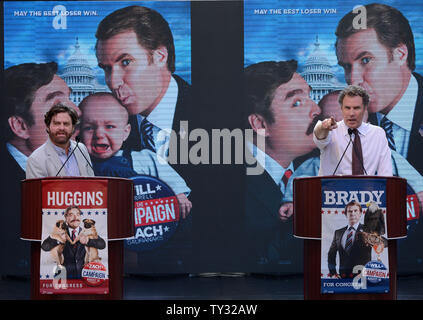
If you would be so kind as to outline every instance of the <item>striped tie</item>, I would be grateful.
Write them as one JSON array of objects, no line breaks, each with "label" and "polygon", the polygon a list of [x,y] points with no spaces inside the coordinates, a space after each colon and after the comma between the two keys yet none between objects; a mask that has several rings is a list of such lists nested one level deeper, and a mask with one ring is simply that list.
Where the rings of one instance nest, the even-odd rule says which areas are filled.
[{"label": "striped tie", "polygon": [[140,128],[140,133],[141,143],[142,149],[148,149],[154,152],[156,152],[155,144],[153,138],[153,131],[154,125],[151,123],[145,118],[141,121]]},{"label": "striped tie", "polygon": [[355,230],[354,227],[349,227],[349,232],[346,239],[345,246],[345,250],[348,254],[349,253],[352,247],[353,239],[353,231]]},{"label": "striped tie", "polygon": [[395,150],[396,150],[395,141],[394,142],[393,131],[393,124],[385,115],[381,121],[380,125],[385,131],[388,142],[390,149]]}]

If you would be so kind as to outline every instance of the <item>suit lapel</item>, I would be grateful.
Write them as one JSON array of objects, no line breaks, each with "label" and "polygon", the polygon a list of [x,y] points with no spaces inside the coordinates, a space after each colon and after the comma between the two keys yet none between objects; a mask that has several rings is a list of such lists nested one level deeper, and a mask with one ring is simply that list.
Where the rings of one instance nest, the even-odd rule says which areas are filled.
[{"label": "suit lapel", "polygon": [[[57,174],[62,166],[62,163],[55,149],[54,148],[53,144],[49,138],[48,139],[46,143],[46,156],[47,165],[46,163],[47,168],[51,169],[52,170],[51,175],[54,176]],[[62,169],[59,174],[58,176],[65,176],[66,174],[65,170],[63,169]]]},{"label": "suit lapel", "polygon": [[423,162],[421,159],[421,151],[423,148],[423,137],[419,131],[423,125],[423,79],[418,73],[413,73],[418,83],[418,93],[413,119],[408,150],[407,159],[414,168],[419,171],[420,174],[423,174]]},{"label": "suit lapel", "polygon": [[247,183],[247,192],[248,196],[252,196],[262,203],[262,205],[268,209],[273,212],[278,212],[281,202],[283,195],[279,187],[275,183],[265,169],[261,175],[248,175],[246,179]]}]

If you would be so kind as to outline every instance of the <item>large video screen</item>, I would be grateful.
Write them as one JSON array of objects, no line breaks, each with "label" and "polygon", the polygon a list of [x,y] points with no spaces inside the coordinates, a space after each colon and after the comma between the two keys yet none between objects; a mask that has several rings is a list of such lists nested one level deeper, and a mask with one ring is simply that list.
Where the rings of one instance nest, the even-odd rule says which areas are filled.
[{"label": "large video screen", "polygon": [[[349,85],[359,85],[368,91],[371,100],[362,121],[384,128],[391,152],[392,175],[407,179],[407,238],[398,242],[399,272],[414,273],[423,271],[423,252],[418,245],[423,239],[422,219],[423,195],[423,79],[422,4],[418,1],[382,1],[376,7],[386,13],[375,14],[364,6],[373,2],[335,1],[246,0],[242,1],[25,1],[3,2],[3,76],[4,82],[0,162],[4,168],[1,183],[3,209],[0,241],[11,246],[0,246],[0,256],[10,257],[0,263],[0,274],[21,275],[30,273],[30,243],[20,239],[21,181],[27,178],[27,158],[49,139],[43,115],[55,104],[64,104],[76,109],[80,120],[72,137],[86,147],[96,176],[131,178],[135,186],[135,205],[135,238],[125,240],[125,274],[150,274],[224,272],[260,273],[281,275],[302,273],[303,269],[303,240],[293,235],[293,179],[318,176],[320,168],[320,152],[313,140],[313,129],[317,121],[330,117],[340,122],[343,116],[337,99],[340,91]],[[175,198],[179,210],[160,213],[154,203],[144,201]],[[289,97],[298,97],[288,105],[276,92],[280,85],[295,83]],[[391,122],[390,129],[383,126],[386,118]],[[258,74],[251,83],[245,79]],[[364,153],[373,158],[372,149]]]}]

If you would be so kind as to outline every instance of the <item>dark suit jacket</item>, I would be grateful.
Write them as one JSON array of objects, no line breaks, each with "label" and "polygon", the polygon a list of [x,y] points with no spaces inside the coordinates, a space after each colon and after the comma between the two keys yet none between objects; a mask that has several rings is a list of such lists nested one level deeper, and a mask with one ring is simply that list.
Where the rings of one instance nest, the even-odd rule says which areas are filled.
[{"label": "dark suit jacket", "polygon": [[5,144],[1,144],[0,153],[0,162],[2,166],[1,175],[1,198],[2,210],[0,210],[0,215],[3,222],[0,227],[0,243],[4,244],[0,246],[0,271],[0,275],[30,276],[30,241],[25,241],[20,239],[21,229],[21,181],[25,179],[25,172],[18,164],[8,151]]},{"label": "dark suit jacket", "polygon": [[[423,136],[418,132],[423,124],[423,77],[416,73],[413,73],[418,83],[418,93],[413,119],[408,148],[408,153],[406,158],[411,165],[421,174],[423,175],[423,163],[422,159],[423,155]],[[377,119],[375,114],[369,114],[369,121],[373,124],[377,125]]]},{"label": "dark suit jacket", "polygon": [[[79,241],[73,245],[68,242],[65,243],[63,254],[64,258],[64,265],[66,269],[67,275],[67,279],[80,279],[83,267],[85,263],[85,259],[86,251],[85,246],[91,247],[99,249],[104,249],[106,244],[103,238],[99,237],[96,239],[90,239],[86,245],[81,244]],[[41,247],[43,251],[49,251],[56,246],[60,244],[57,240],[53,239],[49,236],[42,242]],[[79,226],[79,232],[83,229]],[[67,231],[68,235],[70,236],[69,232]]]},{"label": "dark suit jacket", "polygon": [[[359,232],[363,230],[363,225],[359,223],[358,229],[355,235],[354,242],[349,254],[345,251],[342,245],[341,241],[347,227],[342,228],[335,231],[332,243],[328,252],[328,266],[330,274],[337,274],[344,275],[348,277],[352,273],[354,266],[359,265],[364,265],[371,260],[371,247],[367,247],[361,240],[361,237],[357,236]],[[339,272],[336,271],[336,255],[337,251],[339,253],[340,261]]]},{"label": "dark suit jacket", "polygon": [[[177,158],[179,161],[179,157],[180,121],[188,121],[188,128],[191,130],[190,124],[192,124],[192,114],[194,113],[194,109],[192,101],[191,87],[185,80],[174,74],[173,77],[176,81],[178,86],[178,96],[173,121],[172,129],[176,134],[177,139],[171,139],[169,146],[178,150],[178,154]],[[136,116],[134,115],[130,117],[129,121],[131,125],[131,131],[128,138],[123,145],[123,149],[128,149],[136,151],[140,151],[141,147],[140,134]],[[175,164],[169,163],[175,170],[186,182],[190,188],[191,173],[188,167],[191,166],[184,164]],[[185,136],[186,139],[189,136]]]},{"label": "dark suit jacket", "polygon": [[[279,187],[267,172],[263,171],[262,175],[247,175],[245,181],[246,185],[245,202],[245,228],[247,243],[246,245],[247,249],[248,260],[253,266],[257,266],[257,262],[264,262],[263,258],[269,263],[274,263],[281,259],[290,259],[292,264],[301,254],[301,248],[300,241],[295,241],[292,232],[292,218],[286,222],[282,222],[279,218],[279,210],[281,206],[283,195]],[[301,163],[311,156],[318,152],[318,148],[307,154],[293,160],[294,172]],[[260,267],[260,271],[274,271],[274,267],[270,266],[269,268]],[[249,158],[253,157],[250,153]]]},{"label": "dark suit jacket", "polygon": [[[175,164],[169,163],[174,170],[184,179],[191,191],[189,198],[193,205],[193,208],[187,218],[180,220],[177,230],[168,242],[155,250],[145,251],[139,254],[140,259],[139,264],[145,266],[145,270],[139,270],[142,272],[162,272],[156,268],[159,266],[167,270],[176,270],[175,266],[186,270],[186,265],[191,256],[192,240],[192,217],[195,213],[196,208],[195,195],[198,191],[194,183],[195,173],[191,164]],[[187,82],[177,75],[172,75],[176,81],[178,86],[178,94],[174,116],[172,129],[176,134],[176,140],[172,137],[169,144],[169,148],[177,148],[171,150],[178,150],[177,155],[179,161],[180,131],[180,121],[188,121],[188,130],[194,129],[193,120],[196,111],[192,99],[191,87]],[[128,155],[130,150],[139,151],[141,150],[140,134],[136,116],[130,116],[129,121],[131,125],[131,131],[128,138],[123,145],[124,155]],[[187,132],[186,139],[188,139],[189,132]],[[195,142],[189,142],[190,146]],[[169,266],[164,265],[168,262]]]},{"label": "dark suit jacket", "polygon": [[246,175],[246,181],[245,226],[247,238],[247,243],[246,247],[248,252],[250,262],[254,264],[258,262],[260,258],[264,258],[269,261],[278,259],[279,253],[279,241],[275,240],[279,238],[279,226],[281,222],[278,217],[279,213],[279,209],[281,205],[282,193],[280,189],[275,183],[268,173],[265,171],[260,175]]},{"label": "dark suit jacket", "polygon": [[[78,241],[73,245],[68,242],[66,242],[63,253],[64,259],[64,265],[66,269],[68,279],[77,279],[81,278],[82,269],[85,263],[85,257],[86,253],[85,246]],[[90,239],[86,245],[86,246],[101,249],[105,249],[105,241],[100,236],[96,239]],[[83,230],[79,226],[79,231]]]},{"label": "dark suit jacket", "polygon": [[423,127],[423,77],[416,73],[413,73],[417,80],[418,84],[418,95],[415,110],[414,112],[408,152],[407,159],[410,163],[419,173],[423,175],[423,163],[422,159],[423,153],[423,136],[419,132],[420,128]]}]

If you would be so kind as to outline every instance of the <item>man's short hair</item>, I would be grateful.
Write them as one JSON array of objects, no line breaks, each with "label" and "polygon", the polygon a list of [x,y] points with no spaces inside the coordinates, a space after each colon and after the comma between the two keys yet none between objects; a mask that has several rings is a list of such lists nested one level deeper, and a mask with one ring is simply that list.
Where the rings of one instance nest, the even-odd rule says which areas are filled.
[{"label": "man's short hair", "polygon": [[79,122],[78,116],[76,111],[72,108],[65,105],[61,103],[58,103],[51,107],[49,111],[48,110],[44,116],[44,121],[47,127],[49,127],[52,119],[53,117],[54,116],[60,113],[68,113],[71,118],[73,127],[80,123]]},{"label": "man's short hair", "polygon": [[244,71],[244,83],[245,87],[244,102],[245,112],[247,124],[248,124],[248,116],[252,114],[260,114],[270,125],[275,121],[273,113],[270,109],[276,89],[281,85],[290,81],[297,69],[297,61],[293,60],[281,61],[277,62],[273,61],[267,61],[254,64],[247,67]]},{"label": "man's short hair", "polygon": [[362,98],[363,104],[365,108],[369,105],[370,99],[370,98],[366,90],[359,86],[351,85],[342,90],[339,95],[338,100],[339,103],[342,107],[344,98],[346,96],[352,97],[359,96]]},{"label": "man's short hair", "polygon": [[74,205],[72,206],[70,206],[65,209],[65,211],[64,216],[66,217],[68,215],[69,211],[73,209],[77,209],[81,215],[81,211],[79,207]]},{"label": "man's short hair", "polygon": [[[405,44],[408,50],[407,65],[410,70],[414,72],[415,66],[415,47],[413,33],[408,21],[400,11],[387,5],[374,3],[364,6],[366,10],[367,25],[367,29],[373,29],[376,31],[378,39],[386,48],[390,50],[390,59],[392,59],[392,51],[400,45]],[[335,34],[337,36],[336,47],[339,39],[344,39],[354,34],[364,30],[354,28],[353,21],[358,13],[351,11],[341,19],[337,27]]]},{"label": "man's short hair", "polygon": [[359,202],[352,200],[354,201],[351,201],[346,205],[345,209],[344,214],[347,215],[347,211],[349,207],[354,206],[358,206],[359,208],[360,213],[362,213],[362,208],[360,204],[361,203],[357,203]]},{"label": "man's short hair", "polygon": [[[161,47],[166,47],[168,55],[167,62],[168,69],[172,74],[175,70],[175,50],[173,37],[168,22],[164,19],[160,13],[152,9],[140,6],[131,6],[119,9],[106,16],[100,23],[97,29],[96,34],[97,41],[96,48],[99,40],[106,40],[120,33],[129,31],[133,31],[137,34],[138,43],[151,54],[155,50]],[[148,57],[151,59],[151,55]]]},{"label": "man's short hair", "polygon": [[[50,83],[57,71],[58,67],[57,62],[51,62],[47,63],[26,63],[13,66],[5,70],[4,75],[4,98],[3,106],[6,117],[4,118],[6,122],[10,116],[19,116],[30,126],[34,125],[34,116],[30,109],[33,103],[36,91],[41,87]],[[4,134],[6,141],[10,140],[14,135],[7,123],[3,123],[3,127],[5,130]]]}]

